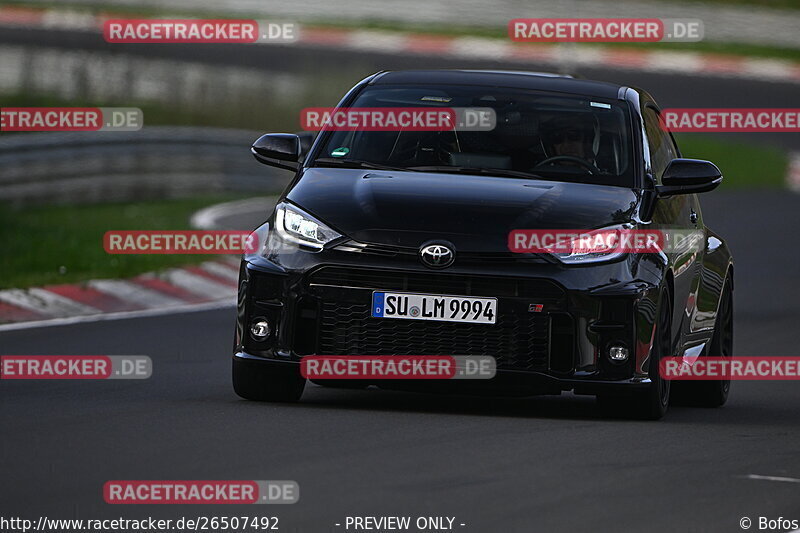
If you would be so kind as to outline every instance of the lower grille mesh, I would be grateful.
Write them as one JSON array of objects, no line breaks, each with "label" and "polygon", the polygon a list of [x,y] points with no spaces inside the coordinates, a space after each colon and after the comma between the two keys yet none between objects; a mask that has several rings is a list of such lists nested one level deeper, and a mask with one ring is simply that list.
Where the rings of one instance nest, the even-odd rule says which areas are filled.
[{"label": "lower grille mesh", "polygon": [[395,319],[371,318],[369,301],[362,304],[325,301],[322,305],[318,350],[319,355],[486,355],[495,357],[498,368],[520,370],[546,370],[548,366],[550,320],[547,315],[535,314],[526,315],[512,314],[500,314],[495,325]]}]

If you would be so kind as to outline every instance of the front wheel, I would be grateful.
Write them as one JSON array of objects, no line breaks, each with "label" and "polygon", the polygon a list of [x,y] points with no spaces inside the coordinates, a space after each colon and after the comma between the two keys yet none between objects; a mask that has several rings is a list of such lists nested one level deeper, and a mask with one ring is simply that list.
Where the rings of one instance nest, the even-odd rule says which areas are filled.
[{"label": "front wheel", "polygon": [[648,370],[651,383],[647,390],[640,393],[637,399],[639,403],[636,407],[638,408],[642,417],[651,420],[659,420],[666,414],[669,405],[671,386],[671,382],[661,377],[660,368],[660,359],[671,356],[671,335],[672,305],[670,294],[667,290],[663,290],[661,294],[654,341],[651,351]]},{"label": "front wheel", "polygon": [[297,402],[302,395],[306,380],[300,374],[298,365],[287,363],[264,363],[257,361],[240,360],[235,358],[233,362],[232,376],[234,391],[241,397],[248,400],[275,402]]}]

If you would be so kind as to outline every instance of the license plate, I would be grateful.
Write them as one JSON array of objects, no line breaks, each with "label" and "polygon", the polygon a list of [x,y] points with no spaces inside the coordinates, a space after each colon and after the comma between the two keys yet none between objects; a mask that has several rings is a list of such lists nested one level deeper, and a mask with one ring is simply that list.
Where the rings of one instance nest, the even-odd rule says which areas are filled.
[{"label": "license plate", "polygon": [[373,292],[372,305],[372,317],[386,318],[441,321],[471,323],[495,324],[496,318],[497,299],[442,295],[382,292]]}]

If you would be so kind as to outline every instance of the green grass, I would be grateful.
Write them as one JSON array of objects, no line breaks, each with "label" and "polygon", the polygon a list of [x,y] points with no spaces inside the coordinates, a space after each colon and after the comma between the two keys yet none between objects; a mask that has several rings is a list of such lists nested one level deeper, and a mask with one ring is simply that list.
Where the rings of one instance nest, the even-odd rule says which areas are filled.
[{"label": "green grass", "polygon": [[782,149],[740,142],[732,142],[706,135],[685,133],[675,135],[684,157],[709,160],[715,163],[722,171],[725,180],[721,186],[723,190],[738,188],[784,187],[788,161],[786,153]]},{"label": "green grass", "polygon": [[109,230],[171,230],[190,229],[188,222],[192,213],[208,205],[241,198],[242,195],[221,194],[183,199],[81,206],[35,207],[15,208],[0,203],[0,242],[4,243],[0,258],[0,289],[29,287],[49,284],[72,283],[99,278],[123,278],[154,270],[185,264],[195,264],[215,257],[211,255],[108,255],[103,248],[103,234]]}]

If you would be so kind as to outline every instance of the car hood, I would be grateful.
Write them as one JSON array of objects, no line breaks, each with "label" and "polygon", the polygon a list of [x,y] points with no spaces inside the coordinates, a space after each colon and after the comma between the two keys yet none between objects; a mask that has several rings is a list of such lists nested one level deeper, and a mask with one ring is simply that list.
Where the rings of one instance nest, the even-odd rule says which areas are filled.
[{"label": "car hood", "polygon": [[309,168],[287,195],[287,199],[345,235],[359,242],[416,248],[429,240],[447,240],[460,251],[479,252],[507,252],[507,234],[516,229],[591,229],[629,221],[638,201],[637,191],[629,188],[542,180],[420,172],[384,171],[332,168]]}]

